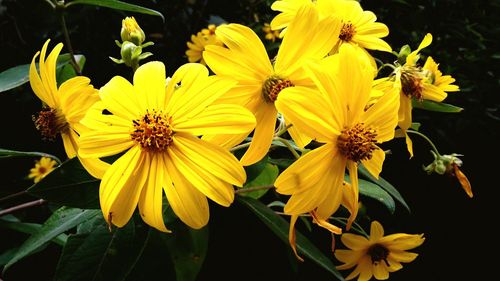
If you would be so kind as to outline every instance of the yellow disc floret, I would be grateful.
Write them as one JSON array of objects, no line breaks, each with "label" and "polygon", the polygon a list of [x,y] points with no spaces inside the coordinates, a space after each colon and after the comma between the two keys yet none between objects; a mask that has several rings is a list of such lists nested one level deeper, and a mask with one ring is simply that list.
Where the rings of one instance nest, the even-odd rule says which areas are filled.
[{"label": "yellow disc floret", "polygon": [[160,111],[153,110],[152,112],[148,112],[140,119],[133,120],[134,130],[130,137],[139,144],[144,149],[151,152],[164,152],[173,141],[172,136],[173,138],[174,133],[171,126],[171,117],[168,117]]}]

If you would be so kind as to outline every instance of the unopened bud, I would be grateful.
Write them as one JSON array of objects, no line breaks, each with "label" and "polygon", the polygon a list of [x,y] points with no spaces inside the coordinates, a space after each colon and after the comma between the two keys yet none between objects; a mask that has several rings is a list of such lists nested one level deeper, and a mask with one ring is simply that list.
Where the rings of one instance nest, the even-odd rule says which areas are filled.
[{"label": "unopened bud", "polygon": [[126,18],[122,20],[122,26],[120,35],[123,42],[128,41],[133,43],[138,46],[140,46],[145,40],[145,34],[138,24],[134,17],[126,17]]}]

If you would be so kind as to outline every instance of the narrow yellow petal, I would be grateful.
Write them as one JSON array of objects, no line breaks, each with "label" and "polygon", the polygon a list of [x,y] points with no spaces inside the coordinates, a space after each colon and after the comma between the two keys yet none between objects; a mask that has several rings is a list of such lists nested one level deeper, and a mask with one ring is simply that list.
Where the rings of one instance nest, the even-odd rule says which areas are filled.
[{"label": "narrow yellow petal", "polygon": [[394,138],[394,132],[398,122],[399,99],[399,95],[398,90],[395,88],[388,92],[383,95],[377,102],[366,111],[361,118],[362,122],[368,127],[375,129],[377,134],[376,139],[378,143],[386,142]]},{"label": "narrow yellow petal", "polygon": [[154,62],[149,62],[141,66],[135,71],[133,79],[134,88],[140,96],[140,98],[145,100],[147,108],[163,109],[165,102],[166,79],[165,68],[164,63],[157,61],[152,61]]},{"label": "narrow yellow petal", "polygon": [[371,175],[378,179],[379,175],[382,170],[383,163],[385,159],[385,152],[381,149],[378,146],[372,153],[372,158],[368,160],[363,160],[361,161],[363,165],[369,171]]},{"label": "narrow yellow petal", "polygon": [[29,78],[30,84],[33,91],[37,96],[37,97],[45,103],[51,108],[56,108],[56,103],[53,96],[55,94],[51,92],[50,93],[50,89],[46,89],[38,73],[36,66],[35,61],[39,54],[39,52],[37,52],[33,58],[31,64],[30,63]]},{"label": "narrow yellow petal", "polygon": [[339,207],[342,202],[343,196],[343,183],[346,166],[346,161],[338,154],[338,150],[334,149],[327,155],[335,159],[331,162],[330,166],[326,172],[330,174],[330,180],[325,185],[324,195],[325,199],[316,209],[316,213],[318,217],[326,220],[337,211]]},{"label": "narrow yellow petal", "polygon": [[99,90],[99,94],[104,105],[105,109],[117,116],[121,117],[128,120],[133,120],[138,118],[145,113],[145,102],[142,96],[139,95],[131,84],[124,78],[120,76],[115,76]]},{"label": "narrow yellow petal", "polygon": [[365,249],[369,246],[369,242],[368,239],[363,236],[349,233],[345,233],[341,236],[341,240],[344,245],[348,248],[354,250],[361,250]]},{"label": "narrow yellow petal", "polygon": [[83,158],[79,155],[77,155],[82,165],[87,171],[89,174],[96,178],[101,179],[102,179],[105,173],[109,168],[111,165],[103,161],[98,158]]},{"label": "narrow yellow petal", "polygon": [[162,205],[163,201],[163,190],[162,186],[164,182],[164,173],[167,171],[166,166],[163,162],[163,155],[151,154],[149,172],[146,183],[141,193],[138,204],[141,217],[147,224],[163,232],[170,232],[165,226],[163,219]]},{"label": "narrow yellow petal", "polygon": [[303,148],[307,145],[312,141],[312,139],[295,127],[291,126],[287,131],[290,135],[295,143],[299,148]]},{"label": "narrow yellow petal", "polygon": [[423,99],[430,100],[437,102],[441,102],[442,101],[447,97],[447,93],[443,90],[436,86],[431,84],[424,84],[424,89],[423,87],[422,95]]},{"label": "narrow yellow petal", "polygon": [[384,236],[384,229],[382,225],[377,221],[372,221],[370,228],[370,241],[377,242]]},{"label": "narrow yellow petal", "polygon": [[454,172],[454,173],[456,177],[459,181],[461,185],[461,186],[470,198],[472,198],[473,197],[472,188],[470,183],[468,179],[465,175],[459,168],[457,164],[453,164]]},{"label": "narrow yellow petal", "polygon": [[170,158],[167,154],[164,154],[164,162],[167,167],[167,171],[164,175],[164,190],[170,205],[177,216],[186,224],[192,228],[199,229],[206,225],[209,219],[209,209],[208,202],[205,196],[187,180],[183,173],[174,165],[174,159]]},{"label": "narrow yellow petal", "polygon": [[296,246],[296,238],[295,225],[297,220],[299,216],[297,215],[292,215],[290,220],[289,233],[289,242],[292,249],[295,255],[298,260],[303,262],[304,260],[298,254]]},{"label": "narrow yellow petal", "polygon": [[388,257],[397,261],[400,262],[408,263],[413,261],[417,258],[418,254],[410,252],[403,251],[399,251],[391,250]]},{"label": "narrow yellow petal", "polygon": [[77,154],[79,137],[74,130],[70,129],[65,133],[61,133],[61,138],[62,136],[64,148],[68,158],[72,158],[76,156]]},{"label": "narrow yellow petal", "polygon": [[357,43],[362,47],[368,49],[382,51],[387,52],[391,52],[392,50],[391,46],[386,42],[385,41],[370,34],[371,35],[364,35],[358,34],[354,36],[353,41]]},{"label": "narrow yellow petal", "polygon": [[258,110],[255,115],[257,123],[250,146],[240,160],[241,164],[245,166],[251,165],[257,162],[263,158],[267,153],[271,145],[274,134],[275,127],[277,115],[277,111],[273,105],[263,104],[263,107]]},{"label": "narrow yellow petal", "polygon": [[404,131],[405,131],[411,127],[412,121],[412,109],[411,98],[410,98],[405,95],[401,93],[400,96],[400,106],[398,112],[398,126]]},{"label": "narrow yellow petal", "polygon": [[385,280],[389,278],[389,273],[385,264],[386,263],[380,262],[378,263],[373,265],[373,273],[374,277],[378,280]]},{"label": "narrow yellow petal", "polygon": [[349,160],[347,162],[347,166],[349,171],[349,175],[351,183],[351,187],[352,187],[350,190],[352,193],[350,197],[352,201],[350,205],[352,206],[352,211],[346,225],[346,229],[349,230],[352,224],[356,218],[358,213],[359,207],[359,192],[358,173],[357,171],[358,167],[357,163]]},{"label": "narrow yellow petal", "polygon": [[113,224],[119,227],[123,226],[128,222],[134,211],[137,205],[141,191],[146,181],[150,164],[149,159],[147,154],[142,154],[140,147],[133,147],[117,160],[111,166],[105,173],[100,186],[100,205],[105,219],[109,224]]}]

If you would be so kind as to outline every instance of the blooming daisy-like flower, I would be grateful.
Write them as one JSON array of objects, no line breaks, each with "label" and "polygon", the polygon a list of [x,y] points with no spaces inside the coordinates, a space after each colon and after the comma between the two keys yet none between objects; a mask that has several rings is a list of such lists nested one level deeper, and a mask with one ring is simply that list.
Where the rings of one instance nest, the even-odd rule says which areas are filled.
[{"label": "blooming daisy-like flower", "polygon": [[206,65],[205,61],[202,55],[203,51],[204,51],[206,46],[211,45],[222,46],[223,44],[217,37],[215,33],[217,26],[212,24],[203,29],[195,35],[191,35],[191,42],[187,42],[188,49],[185,53],[187,57],[189,62],[198,62],[204,65]]},{"label": "blooming daisy-like flower", "polygon": [[[270,60],[263,44],[257,35],[248,27],[237,24],[231,24],[219,27],[216,31],[217,37],[228,47],[208,46],[203,55],[208,65],[216,75],[226,79],[234,79],[238,80],[238,85],[224,96],[220,102],[226,102],[240,104],[252,111],[256,117],[257,123],[250,146],[240,161],[245,165],[250,165],[262,159],[266,154],[272,142],[278,112],[274,103],[278,99],[280,91],[286,88],[297,86],[304,86],[315,87],[301,66],[310,59],[322,59],[338,39],[339,21],[330,17],[320,21],[318,13],[311,5],[305,5],[297,12],[297,16],[290,24],[288,32],[281,44],[273,64]],[[224,136],[206,137],[212,141],[228,147],[235,145],[242,141],[247,135],[243,134],[237,135],[232,133],[232,136]],[[289,131],[299,146],[304,146],[311,141],[302,134],[297,133],[293,127]]]},{"label": "blooming daisy-like flower", "polygon": [[350,250],[337,249],[334,254],[337,259],[344,263],[336,268],[342,270],[356,267],[346,278],[346,280],[351,280],[358,277],[357,281],[365,281],[369,280],[373,277],[378,280],[385,280],[389,278],[389,273],[397,271],[403,267],[401,263],[408,263],[413,261],[419,254],[406,251],[421,246],[425,239],[422,234],[413,234],[398,233],[384,236],[384,230],[381,224],[375,220],[371,224],[370,234],[369,238],[359,235],[346,233],[341,236],[341,241]]},{"label": "blooming daisy-like flower", "polygon": [[276,107],[297,129],[323,145],[307,153],[286,169],[277,179],[275,183],[277,192],[291,196],[284,208],[284,213],[294,216],[310,212],[316,223],[335,233],[341,233],[340,229],[327,223],[328,218],[336,211],[342,202],[344,173],[348,167],[351,184],[348,190],[352,193],[346,197],[353,201],[348,204],[351,213],[347,229],[356,217],[358,209],[358,177],[357,172],[358,164],[362,163],[372,175],[378,178],[385,156],[385,152],[376,145],[391,140],[394,136],[394,130],[397,124],[398,96],[396,90],[385,94],[369,108],[365,109],[371,92],[373,79],[372,70],[367,59],[359,49],[348,45],[342,45],[338,55],[331,56],[333,65],[312,64],[306,67],[319,90],[314,90],[304,87],[296,87],[284,89],[276,103]]},{"label": "blooming daisy-like flower", "polygon": [[208,69],[200,64],[186,64],[177,70],[167,85],[164,65],[160,62],[151,62],[140,66],[134,74],[133,85],[119,75],[113,78],[99,90],[101,100],[92,107],[81,122],[90,129],[81,135],[79,151],[83,157],[99,158],[123,153],[104,174],[100,186],[100,203],[103,215],[108,223],[121,227],[127,223],[138,205],[140,214],[145,222],[159,230],[169,232],[164,224],[162,213],[163,192],[172,209],[181,220],[192,228],[201,228],[208,222],[209,214],[207,197],[224,206],[229,206],[234,198],[233,185],[242,186],[246,179],[245,171],[236,158],[225,149],[197,138],[204,133],[225,134],[229,132],[247,133],[255,127],[255,118],[249,111],[237,105],[213,104],[215,100],[233,86],[235,82],[208,75]]},{"label": "blooming daisy-like flower", "polygon": [[271,42],[275,42],[278,37],[279,39],[279,32],[275,30],[272,30],[269,23],[264,23],[264,25],[262,28],[262,30],[265,34],[265,39],[271,41]]},{"label": "blooming daisy-like flower", "polygon": [[[33,117],[36,127],[40,132],[44,139],[54,140],[59,134],[62,138],[65,150],[68,158],[73,158],[77,155],[79,134],[86,128],[79,123],[86,112],[95,102],[99,100],[98,92],[90,83],[90,78],[79,76],[69,79],[57,87],[56,76],[56,66],[57,58],[63,46],[62,43],[57,44],[46,59],[46,52],[50,39],[45,42],[42,48],[39,63],[39,71],[38,73],[35,61],[40,52],[37,52],[33,58],[30,66],[29,77],[30,84],[34,92],[43,103],[44,107],[37,115]],[[82,164],[94,177],[98,177],[102,175],[109,165],[101,161],[89,161],[78,157]]]},{"label": "blooming daisy-like flower", "polygon": [[57,162],[54,160],[48,157],[41,157],[41,159],[36,161],[35,163],[35,167],[30,169],[30,173],[27,178],[34,179],[34,183],[37,183],[48,174],[55,169],[55,166],[57,166]]},{"label": "blooming daisy-like flower", "polygon": [[[385,24],[378,22],[375,14],[370,11],[364,11],[358,1],[348,0],[318,0],[313,2],[319,13],[321,18],[331,16],[337,16],[342,22],[340,33],[338,34],[339,40],[337,44],[333,46],[332,53],[336,53],[340,45],[347,43],[358,45],[365,49],[377,50],[391,52],[391,47],[385,41],[381,39],[389,34],[389,30]],[[300,7],[311,2],[310,0],[282,0],[273,2],[271,9],[281,12],[272,20],[271,24],[272,30],[279,30],[287,27]]]},{"label": "blooming daisy-like flower", "polygon": [[420,56],[419,53],[422,49],[430,45],[432,41],[432,34],[427,34],[422,41],[417,49],[407,56],[405,64],[397,68],[395,72],[395,86],[400,89],[400,97],[399,120],[398,125],[406,135],[406,139],[408,150],[411,156],[413,155],[412,142],[406,132],[410,127],[412,123],[412,99],[417,101],[428,100],[439,102],[443,101],[447,96],[447,92],[459,91],[459,86],[451,84],[456,80],[448,75],[444,75],[438,70],[438,66],[431,57],[428,58],[423,68],[417,65]]}]

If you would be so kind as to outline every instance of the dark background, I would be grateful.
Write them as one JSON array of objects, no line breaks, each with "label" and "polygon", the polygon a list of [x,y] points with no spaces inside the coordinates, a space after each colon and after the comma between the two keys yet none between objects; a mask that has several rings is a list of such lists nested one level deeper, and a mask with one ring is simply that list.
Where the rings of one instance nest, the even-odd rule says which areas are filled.
[{"label": "dark background", "polygon": [[[422,123],[421,131],[430,136],[442,153],[450,154],[454,152],[464,154],[462,169],[472,183],[474,198],[470,200],[454,178],[435,175],[427,176],[421,167],[433,161],[428,143],[414,136],[415,157],[409,161],[402,141],[394,141],[384,147],[394,152],[386,161],[382,176],[396,186],[413,211],[409,214],[399,204],[395,215],[391,215],[380,205],[367,199],[363,202],[370,217],[383,222],[387,232],[425,233],[426,242],[414,251],[421,254],[416,260],[390,276],[391,280],[488,280],[496,274],[498,243],[496,227],[498,210],[496,197],[498,185],[496,176],[499,156],[499,70],[500,50],[498,46],[500,1],[419,0],[407,1],[386,0],[382,1],[362,1],[363,9],[375,12],[380,21],[388,25],[391,34],[385,39],[397,50],[406,43],[415,48],[426,33],[430,32],[435,36],[432,45],[423,51],[423,55],[432,55],[443,72],[456,78],[462,92],[450,94],[446,102],[465,108],[460,114],[433,113],[414,110],[414,120]],[[153,59],[163,61],[167,67],[167,74],[172,74],[176,68],[187,61],[184,54],[190,35],[205,27],[212,16],[217,16],[229,22],[250,23],[255,20],[253,14],[258,13],[260,22],[270,21],[274,13],[266,7],[266,1],[177,1],[128,1],[161,11],[165,16],[165,23],[158,17],[119,12],[102,8],[78,6],[71,7],[66,17],[75,52],[85,54],[87,61],[83,74],[91,78],[95,88],[101,87],[115,75],[129,75],[129,69],[113,64],[107,57],[119,57],[119,50],[112,41],[119,38],[122,17],[134,15],[154,45],[148,49],[154,53]],[[228,209],[211,204],[210,241],[207,259],[198,280],[332,280],[331,276],[320,267],[307,260],[296,267],[290,265],[290,249],[244,207],[236,204]],[[57,19],[44,1],[3,1],[0,6],[0,71],[21,64],[29,63],[34,53],[40,49],[46,38],[52,38],[51,46],[64,41]],[[0,118],[2,125],[0,147],[14,150],[44,151],[64,157],[61,143],[41,142],[30,118],[39,108],[39,103],[27,84],[22,87],[0,94]],[[45,250],[14,265],[3,279],[8,280],[49,280],[54,272],[60,249],[52,245]],[[0,197],[19,191],[31,184],[24,178],[33,163],[32,159],[0,159],[2,178]],[[316,226],[311,233],[301,229],[320,248],[328,255],[331,242],[330,234]],[[0,233],[0,250],[27,238],[2,229]],[[26,211],[21,216],[35,222],[42,222],[48,214],[47,206]],[[394,58],[377,53],[377,57],[390,61]],[[274,195],[270,194],[265,198],[271,200]],[[30,198],[20,198],[20,203]]]}]

